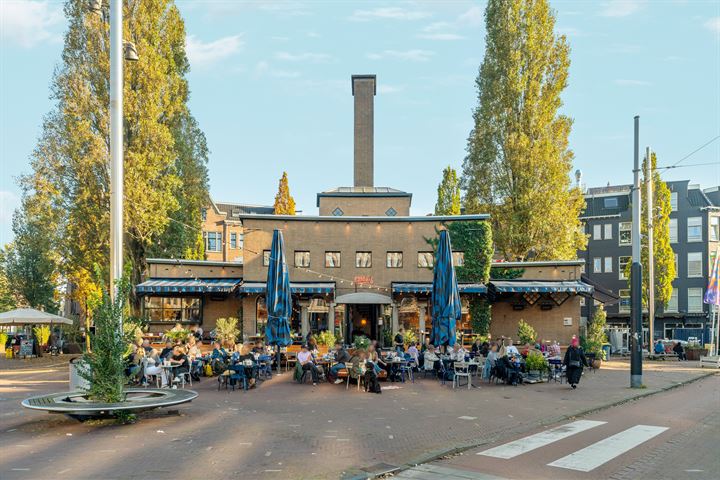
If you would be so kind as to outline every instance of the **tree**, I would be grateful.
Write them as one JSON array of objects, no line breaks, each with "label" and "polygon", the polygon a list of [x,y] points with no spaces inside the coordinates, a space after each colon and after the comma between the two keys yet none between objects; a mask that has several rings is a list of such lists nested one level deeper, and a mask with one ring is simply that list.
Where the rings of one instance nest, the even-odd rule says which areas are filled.
[{"label": "tree", "polygon": [[284,172],[279,182],[278,192],[275,197],[274,209],[274,213],[278,215],[296,215],[295,205],[295,201],[290,193],[287,172]]},{"label": "tree", "polygon": [[554,35],[555,17],[546,0],[489,0],[485,14],[487,35],[485,56],[477,77],[478,105],[474,112],[474,127],[469,136],[461,183],[465,192],[464,201],[468,213],[489,213],[492,218],[496,249],[508,260],[539,259],[571,259],[587,243],[578,218],[585,204],[581,191],[571,187],[570,172],[572,168],[573,153],[567,145],[572,122],[569,117],[558,113],[562,103],[560,96],[567,84],[570,50],[565,37]]},{"label": "tree", "polygon": [[[4,312],[16,308],[17,303],[16,298],[11,288],[6,272],[6,267],[7,247],[0,249],[0,312]],[[0,346],[4,345],[0,341]]]},{"label": "tree", "polygon": [[[124,67],[124,192],[125,260],[132,272],[130,282],[137,283],[146,267],[145,257],[149,251],[166,251],[173,253],[194,248],[200,227],[197,199],[206,187],[207,151],[201,134],[187,107],[189,92],[186,76],[190,66],[185,52],[185,24],[172,0],[129,0],[124,3],[124,37],[137,45],[139,62],[127,62]],[[87,305],[87,297],[108,285],[109,229],[109,29],[106,9],[101,16],[90,12],[86,0],[66,0],[64,11],[68,21],[62,58],[52,81],[51,91],[55,106],[44,120],[43,129],[32,159],[33,173],[21,179],[29,205],[37,202],[47,205],[55,222],[52,241],[61,258],[60,271],[75,287],[75,295],[80,305]],[[179,238],[167,228],[184,225],[188,232]],[[102,266],[104,270],[100,281],[95,276],[95,266]]]},{"label": "tree", "polygon": [[435,206],[435,215],[460,215],[461,211],[461,199],[459,183],[456,171],[448,165],[443,171],[443,178],[437,189],[437,202]]},{"label": "tree", "polygon": [[517,334],[521,344],[530,344],[534,343],[536,338],[537,338],[537,334],[533,327],[522,319],[518,323],[518,330]]},{"label": "tree", "polygon": [[[657,161],[656,154],[652,152],[651,156],[653,203],[653,241],[655,306],[666,306],[671,297],[673,289],[672,282],[676,276],[675,263],[675,254],[670,245],[669,222],[672,209],[671,202],[671,193],[667,185],[661,178],[656,168]],[[643,304],[648,305],[648,285],[649,275],[648,271],[649,259],[648,251],[647,224],[648,213],[647,208],[647,201],[643,197],[647,191],[647,178],[646,173],[647,158],[644,158],[642,167],[643,177],[641,187],[642,197],[641,214],[641,251]],[[629,261],[625,269],[625,274],[630,286],[631,263]]]}]

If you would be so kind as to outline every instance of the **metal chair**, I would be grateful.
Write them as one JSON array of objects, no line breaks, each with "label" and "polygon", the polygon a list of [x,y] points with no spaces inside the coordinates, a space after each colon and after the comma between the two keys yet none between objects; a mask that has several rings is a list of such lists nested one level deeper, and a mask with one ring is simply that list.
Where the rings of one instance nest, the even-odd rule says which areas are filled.
[{"label": "metal chair", "polygon": [[411,379],[411,382],[414,383],[414,374],[413,370],[416,365],[414,360],[405,360],[400,363],[399,368],[402,383],[406,382],[406,376]]},{"label": "metal chair", "polygon": [[468,363],[464,362],[455,362],[453,366],[454,373],[453,378],[453,389],[460,386],[460,378],[467,378],[467,386],[470,390],[472,386],[471,375]]}]

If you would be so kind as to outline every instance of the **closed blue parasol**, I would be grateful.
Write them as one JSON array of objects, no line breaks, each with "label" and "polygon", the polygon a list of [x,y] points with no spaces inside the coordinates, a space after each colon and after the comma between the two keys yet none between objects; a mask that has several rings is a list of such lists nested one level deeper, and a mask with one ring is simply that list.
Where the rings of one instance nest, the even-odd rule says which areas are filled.
[{"label": "closed blue parasol", "polygon": [[451,243],[449,234],[447,230],[442,230],[440,234],[439,244],[436,253],[431,297],[432,305],[432,330],[431,343],[436,346],[447,345],[452,347],[455,343],[455,332],[456,324],[461,315],[461,304],[455,269],[453,264]]},{"label": "closed blue parasol", "polygon": [[289,320],[292,306],[290,282],[287,264],[285,260],[283,234],[275,228],[273,236],[268,268],[266,301],[268,314],[268,319],[266,327],[266,341],[269,345],[286,346],[291,343]]}]

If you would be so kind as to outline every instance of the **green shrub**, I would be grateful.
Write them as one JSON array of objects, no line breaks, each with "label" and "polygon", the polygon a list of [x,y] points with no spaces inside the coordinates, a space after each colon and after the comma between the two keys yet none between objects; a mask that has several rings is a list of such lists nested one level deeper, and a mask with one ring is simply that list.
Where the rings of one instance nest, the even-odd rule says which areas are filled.
[{"label": "green shrub", "polygon": [[49,340],[51,334],[50,327],[46,325],[37,326],[33,327],[33,332],[38,342],[38,344],[42,346],[47,344]]},{"label": "green shrub", "polygon": [[404,330],[403,338],[405,346],[409,345],[411,343],[417,342],[418,338],[416,332],[411,330]]},{"label": "green shrub", "polygon": [[367,350],[369,347],[371,342],[370,341],[366,336],[361,335],[359,336],[355,336],[353,342],[354,348],[357,350]]},{"label": "green shrub", "polygon": [[584,343],[583,350],[587,353],[595,354],[598,359],[602,358],[603,353],[602,349],[602,345],[607,342],[607,337],[605,332],[606,320],[607,315],[601,304],[596,309],[592,321],[587,328],[587,336],[583,339]]},{"label": "green shrub", "polygon": [[223,343],[235,343],[240,332],[237,326],[238,324],[238,319],[234,317],[227,318],[219,318],[216,323],[216,336],[217,340]]},{"label": "green shrub", "polygon": [[492,317],[492,305],[483,298],[473,297],[470,301],[470,306],[469,310],[470,312],[471,326],[474,333],[477,333],[485,336],[489,334]]},{"label": "green shrub", "polygon": [[316,335],[315,335],[318,345],[323,345],[328,347],[332,347],[335,343],[337,339],[336,335],[332,332],[328,330],[325,330]]},{"label": "green shrub", "polygon": [[[182,342],[186,342],[191,335],[191,331],[187,329],[182,329],[180,330],[169,330],[164,333],[165,337],[169,340],[174,343]],[[140,332],[140,336],[142,337],[142,332]]]},{"label": "green shrub", "polygon": [[518,335],[520,344],[527,344],[525,343],[533,344],[537,336],[536,332],[533,327],[521,319],[518,324]]},{"label": "green shrub", "polygon": [[7,342],[8,337],[7,333],[3,332],[0,332],[0,348],[2,351],[0,353],[4,354],[5,348],[5,346]]},{"label": "green shrub", "polygon": [[538,371],[542,372],[548,369],[548,365],[547,361],[541,353],[534,351],[530,351],[526,359],[525,365],[526,371]]}]

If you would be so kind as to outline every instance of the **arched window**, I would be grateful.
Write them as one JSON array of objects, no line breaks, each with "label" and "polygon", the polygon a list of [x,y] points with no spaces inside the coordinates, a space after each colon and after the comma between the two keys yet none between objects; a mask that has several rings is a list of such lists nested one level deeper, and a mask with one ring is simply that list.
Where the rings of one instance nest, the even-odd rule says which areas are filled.
[{"label": "arched window", "polygon": [[266,304],[266,300],[265,296],[259,296],[256,302],[256,335],[264,335],[266,328],[268,317],[268,313]]}]

